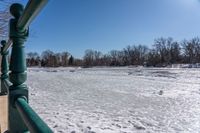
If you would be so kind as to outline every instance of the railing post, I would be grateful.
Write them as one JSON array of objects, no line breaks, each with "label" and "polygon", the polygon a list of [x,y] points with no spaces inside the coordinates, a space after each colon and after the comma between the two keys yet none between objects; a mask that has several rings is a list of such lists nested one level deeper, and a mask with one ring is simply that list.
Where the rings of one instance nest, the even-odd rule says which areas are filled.
[{"label": "railing post", "polygon": [[8,78],[8,61],[7,57],[8,55],[8,51],[4,52],[3,51],[5,44],[6,46],[6,42],[7,41],[3,40],[1,42],[2,47],[1,48],[2,61],[1,62],[1,81],[0,98],[0,122],[1,126],[0,128],[0,132],[4,132],[8,130],[8,89],[4,84],[4,80]]},{"label": "railing post", "polygon": [[[3,40],[1,42],[2,47],[1,48],[2,61],[1,62],[1,74],[2,72],[1,76],[1,80],[7,79],[8,77],[8,57],[7,57],[9,52],[8,51],[4,52],[3,51],[5,44],[6,46],[6,42],[7,41]],[[1,85],[1,92],[0,90],[1,95],[3,95],[7,94],[7,90],[6,89],[3,85],[2,83]]]},{"label": "railing post", "polygon": [[9,132],[16,133],[21,132],[19,133],[24,132],[28,130],[15,106],[16,99],[20,97],[24,97],[28,102],[28,90],[26,85],[24,84],[27,78],[27,76],[26,69],[27,71],[26,62],[24,48],[24,41],[25,43],[27,36],[28,38],[28,30],[26,29],[22,31],[21,29],[17,28],[17,24],[20,17],[21,16],[24,9],[22,5],[17,3],[11,5],[10,9],[10,13],[12,14],[14,18],[10,20],[10,29],[9,36],[10,38],[13,42],[11,54],[10,67],[9,66],[10,71],[9,76],[10,81],[12,84],[9,89]]}]

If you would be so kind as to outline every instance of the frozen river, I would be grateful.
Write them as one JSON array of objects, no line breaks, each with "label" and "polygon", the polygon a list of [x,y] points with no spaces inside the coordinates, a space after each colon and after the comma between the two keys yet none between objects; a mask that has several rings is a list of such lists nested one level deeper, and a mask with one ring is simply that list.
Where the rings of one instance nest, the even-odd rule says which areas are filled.
[{"label": "frozen river", "polygon": [[161,69],[117,67],[115,68],[42,68],[28,68],[28,78],[27,82],[30,92],[30,103],[36,111],[56,133],[129,133],[156,133],[168,133],[179,132],[198,133],[200,130],[200,69],[171,69],[165,68]]}]

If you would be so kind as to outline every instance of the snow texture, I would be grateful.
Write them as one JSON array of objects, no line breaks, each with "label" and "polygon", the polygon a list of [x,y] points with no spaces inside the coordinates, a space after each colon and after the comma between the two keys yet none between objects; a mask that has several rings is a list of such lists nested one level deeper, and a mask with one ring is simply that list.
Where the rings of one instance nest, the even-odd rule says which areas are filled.
[{"label": "snow texture", "polygon": [[56,133],[156,133],[172,133],[176,132],[193,133],[198,133],[200,130],[200,69],[174,68],[144,68],[140,67],[136,68],[124,67],[106,68],[108,67],[94,68],[76,68],[71,67],[67,68],[28,68],[28,78],[27,83],[30,91],[30,104],[34,109],[52,129]]}]

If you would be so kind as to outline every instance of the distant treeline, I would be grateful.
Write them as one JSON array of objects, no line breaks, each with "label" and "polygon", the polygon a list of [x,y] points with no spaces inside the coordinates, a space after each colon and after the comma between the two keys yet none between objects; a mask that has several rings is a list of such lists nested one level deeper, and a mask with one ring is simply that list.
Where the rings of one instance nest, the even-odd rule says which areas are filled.
[{"label": "distant treeline", "polygon": [[172,64],[187,63],[187,64],[200,63],[200,38],[197,37],[190,40],[184,40],[180,42],[174,41],[173,38],[161,38],[156,39],[150,49],[145,45],[130,45],[125,48],[121,50],[112,50],[106,54],[104,54],[97,50],[92,50],[90,49],[86,50],[84,55],[82,59],[78,59],[73,57],[69,52],[55,53],[49,50],[44,51],[41,55],[35,52],[31,52],[27,54],[27,62],[28,66],[56,67],[63,66],[63,67],[70,66],[83,66],[87,67],[92,66],[124,66],[133,65],[158,66],[160,67],[165,66]]}]

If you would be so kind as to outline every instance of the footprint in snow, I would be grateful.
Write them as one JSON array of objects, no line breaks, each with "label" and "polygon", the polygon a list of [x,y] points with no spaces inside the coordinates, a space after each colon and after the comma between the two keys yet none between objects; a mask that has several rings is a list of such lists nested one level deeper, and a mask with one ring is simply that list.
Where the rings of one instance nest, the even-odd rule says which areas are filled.
[{"label": "footprint in snow", "polygon": [[138,125],[134,125],[135,128],[139,130],[145,130],[145,127],[143,127]]},{"label": "footprint in snow", "polygon": [[163,93],[163,90],[160,90],[158,94],[161,95],[163,95],[164,91]]},{"label": "footprint in snow", "polygon": [[128,72],[128,76],[129,75],[133,74],[133,72]]},{"label": "footprint in snow", "polygon": [[130,123],[138,130],[145,130],[146,129],[142,124],[137,122],[137,123],[131,121],[127,121]]},{"label": "footprint in snow", "polygon": [[75,72],[75,70],[69,70],[69,72]]}]

